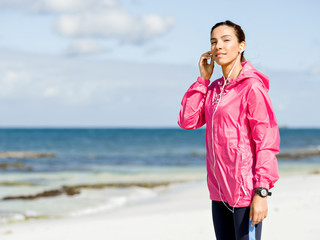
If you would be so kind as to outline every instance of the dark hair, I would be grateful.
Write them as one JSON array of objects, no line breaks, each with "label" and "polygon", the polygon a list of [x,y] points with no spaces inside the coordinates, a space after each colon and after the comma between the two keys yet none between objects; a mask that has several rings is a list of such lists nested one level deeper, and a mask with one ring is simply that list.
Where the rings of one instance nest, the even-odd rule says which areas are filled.
[{"label": "dark hair", "polygon": [[[231,21],[227,20],[228,21],[220,22],[216,24],[212,27],[210,35],[211,33],[212,35],[213,30],[218,27],[221,26],[228,26],[233,28],[235,32],[235,34],[237,38],[239,43],[244,42],[245,42],[245,35],[242,29],[239,25],[236,24]],[[244,52],[242,52],[241,55],[241,62],[245,62],[247,60],[244,57]]]}]

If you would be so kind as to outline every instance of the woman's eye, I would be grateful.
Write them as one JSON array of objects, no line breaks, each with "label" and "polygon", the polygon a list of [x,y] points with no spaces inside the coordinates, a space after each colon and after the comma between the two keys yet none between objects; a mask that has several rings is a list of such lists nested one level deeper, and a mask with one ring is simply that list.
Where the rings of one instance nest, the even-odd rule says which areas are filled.
[{"label": "woman's eye", "polygon": [[216,43],[216,42],[212,42],[211,45],[217,44]]},{"label": "woman's eye", "polygon": [[227,41],[231,41],[228,39],[226,39],[225,42]]}]

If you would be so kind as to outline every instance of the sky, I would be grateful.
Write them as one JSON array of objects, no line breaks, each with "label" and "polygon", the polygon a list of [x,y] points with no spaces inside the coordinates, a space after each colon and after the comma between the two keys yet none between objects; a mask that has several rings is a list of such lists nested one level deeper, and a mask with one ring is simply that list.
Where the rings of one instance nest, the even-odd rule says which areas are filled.
[{"label": "sky", "polygon": [[[204,1],[172,0],[153,1],[143,0],[0,0],[0,106],[1,112],[0,127],[177,127],[177,118],[183,94],[199,75],[198,62],[201,54],[210,49],[209,33],[211,28],[215,23],[227,20],[233,21],[242,27],[246,35],[246,44],[245,57],[259,70],[270,78],[270,95],[279,125],[290,127],[320,127],[319,95],[320,83],[320,43],[319,18],[320,2],[315,0],[295,1],[262,1],[246,0]],[[221,76],[221,70],[218,65],[214,70],[213,80]]]}]

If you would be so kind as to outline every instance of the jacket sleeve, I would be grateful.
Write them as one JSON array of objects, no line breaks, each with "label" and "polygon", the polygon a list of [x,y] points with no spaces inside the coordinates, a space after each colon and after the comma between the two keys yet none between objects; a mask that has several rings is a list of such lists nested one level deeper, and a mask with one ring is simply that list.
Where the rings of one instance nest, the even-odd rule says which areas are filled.
[{"label": "jacket sleeve", "polygon": [[189,130],[199,128],[205,124],[205,100],[207,93],[207,89],[210,81],[200,77],[198,77],[197,81],[191,85],[185,94],[183,98],[181,103],[181,107],[178,119],[178,125],[182,128]]},{"label": "jacket sleeve", "polygon": [[255,146],[256,160],[254,176],[254,188],[262,187],[263,188],[271,189],[279,178],[277,159],[275,155],[279,153],[280,137],[279,130],[271,102],[266,89],[260,84],[254,84],[249,92],[248,101],[248,120],[250,125],[252,138]]}]

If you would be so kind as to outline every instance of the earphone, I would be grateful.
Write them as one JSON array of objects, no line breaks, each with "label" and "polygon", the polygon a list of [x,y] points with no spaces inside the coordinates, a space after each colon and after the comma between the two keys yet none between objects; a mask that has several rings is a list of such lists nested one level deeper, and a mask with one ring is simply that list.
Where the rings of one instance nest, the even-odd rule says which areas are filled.
[{"label": "earphone", "polygon": [[[222,98],[223,93],[224,95],[224,90],[227,85],[227,82],[232,72],[233,71],[238,59],[243,51],[243,47],[241,45],[240,50],[240,51],[236,61],[234,63],[232,68],[227,77],[228,78],[223,77],[224,79],[224,83],[223,83],[221,91],[214,100],[214,110],[212,116],[212,140],[212,147],[213,167],[213,174],[215,178],[218,185],[218,190],[220,197],[220,199],[227,209],[234,213],[235,206],[236,206],[240,199],[240,193],[236,202],[232,208],[232,209],[228,207],[228,206],[224,201],[222,198],[220,184],[216,176],[215,171],[216,165],[216,161],[214,149],[214,140],[213,142],[214,137],[213,132],[214,124],[214,120],[213,118],[217,110]],[[243,184],[241,181],[241,188],[243,188]]]}]

